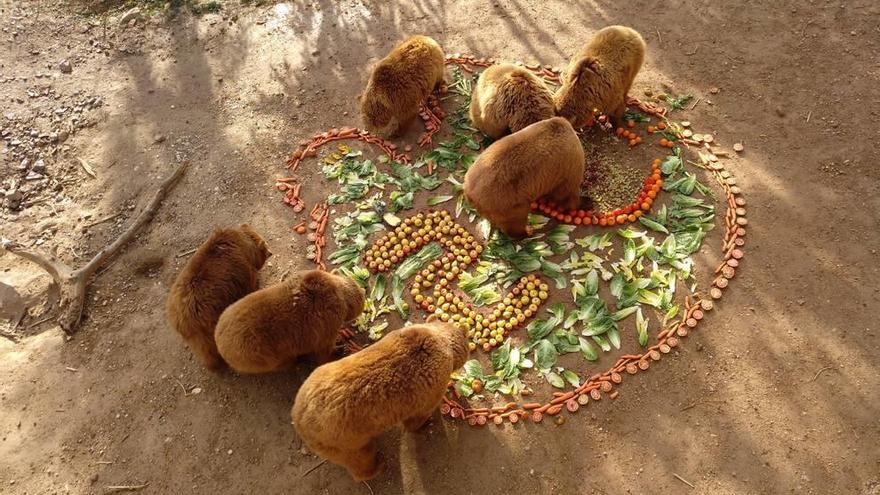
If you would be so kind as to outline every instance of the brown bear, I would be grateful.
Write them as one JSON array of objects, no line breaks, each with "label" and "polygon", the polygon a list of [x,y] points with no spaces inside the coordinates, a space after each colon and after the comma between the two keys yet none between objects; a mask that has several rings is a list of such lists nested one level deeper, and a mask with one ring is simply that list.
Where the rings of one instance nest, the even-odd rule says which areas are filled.
[{"label": "brown bear", "polygon": [[171,288],[166,304],[167,319],[171,327],[181,335],[187,344],[207,368],[215,371],[223,368],[224,362],[217,349],[214,338],[214,330],[220,315],[227,307],[258,288],[258,272],[271,254],[264,240],[249,226],[245,224],[236,229],[218,229],[200,246],[177,277]]},{"label": "brown bear", "polygon": [[362,314],[364,304],[364,290],[352,279],[318,270],[298,272],[285,281],[252,293],[229,307],[220,317],[214,335],[220,355],[238,373],[268,373],[288,368],[299,356],[312,355],[319,364],[331,360],[340,327]]},{"label": "brown bear", "polygon": [[626,105],[627,95],[636,76],[643,64],[646,50],[645,42],[638,32],[630,28],[622,26],[610,26],[600,30],[587,45],[570,63],[562,85],[555,95],[555,106],[557,115],[567,118],[575,128],[581,128],[591,123],[595,111],[609,115],[616,126],[621,124]]},{"label": "brown bear", "polygon": [[580,141],[570,123],[562,117],[555,117],[528,126],[491,144],[478,158],[466,173],[463,187],[465,198],[479,213],[506,234],[515,238],[528,235],[527,221],[531,203],[544,196],[564,209],[574,209],[580,204],[580,185],[583,179],[585,157]]},{"label": "brown bear", "polygon": [[490,67],[483,71],[473,92],[470,107],[470,117],[474,127],[493,139],[497,139],[510,132],[515,132],[533,123],[553,117],[555,113],[553,97],[551,92],[542,80],[524,68],[509,64],[499,64]]},{"label": "brown bear", "polygon": [[445,56],[439,44],[434,40],[425,36],[413,36],[399,45],[374,68],[364,92],[360,97],[362,117],[368,130],[387,137],[396,136],[406,129],[419,114],[420,106],[443,81],[445,66]]},{"label": "brown bear", "polygon": [[374,440],[381,434],[401,422],[407,431],[417,431],[430,417],[441,401],[452,373],[464,364],[469,354],[466,331],[447,323],[434,322],[410,326],[388,333],[383,339],[361,351],[339,360],[319,367],[308,377],[298,391],[291,413],[294,427],[303,442],[315,453],[347,469],[356,481],[368,480],[378,475],[382,468]]}]

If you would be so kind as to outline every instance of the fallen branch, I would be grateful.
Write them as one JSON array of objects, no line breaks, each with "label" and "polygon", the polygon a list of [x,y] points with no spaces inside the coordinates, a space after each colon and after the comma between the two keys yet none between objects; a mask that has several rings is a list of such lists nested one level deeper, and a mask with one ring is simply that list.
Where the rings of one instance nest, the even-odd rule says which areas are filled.
[{"label": "fallen branch", "polygon": [[825,367],[824,367],[819,370],[818,371],[810,381],[811,382],[813,382],[825,371],[833,369],[833,367],[829,366]]},{"label": "fallen branch", "polygon": [[695,486],[677,474],[676,473],[672,473],[673,476],[690,487],[693,488],[695,488]]},{"label": "fallen branch", "polygon": [[84,226],[84,229],[87,229],[99,224],[109,221],[113,219],[114,219],[122,214],[122,212],[121,211],[103,218],[94,222],[88,224]]},{"label": "fallen branch", "polygon": [[11,241],[3,241],[3,248],[12,253],[36,264],[50,274],[61,293],[56,320],[61,328],[69,335],[75,331],[81,319],[89,280],[102,265],[125,245],[152,219],[165,196],[176,183],[188,166],[188,162],[182,162],[169,177],[164,180],[148,205],[137,217],[133,223],[110,245],[102,249],[83,267],[75,270],[62,263],[48,259],[39,253],[28,251]]},{"label": "fallen branch", "polygon": [[107,491],[104,493],[112,493],[126,491],[138,491],[143,489],[147,487],[150,483],[146,483],[141,485],[127,485],[107,486],[106,489]]},{"label": "fallen branch", "polygon": [[195,253],[197,251],[197,247],[192,249],[188,250],[177,254],[175,257],[179,258],[183,257],[188,256]]},{"label": "fallen branch", "polygon": [[306,472],[301,475],[301,479],[307,476],[314,471],[324,465],[327,461],[326,458],[319,463],[306,471]]}]

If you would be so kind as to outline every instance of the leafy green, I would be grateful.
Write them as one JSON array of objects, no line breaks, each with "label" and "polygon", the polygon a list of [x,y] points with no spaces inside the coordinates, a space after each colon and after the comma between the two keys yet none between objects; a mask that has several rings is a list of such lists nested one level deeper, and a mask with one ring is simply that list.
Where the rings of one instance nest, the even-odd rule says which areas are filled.
[{"label": "leafy green", "polygon": [[440,196],[436,196],[429,198],[426,202],[428,206],[435,206],[453,199],[453,195],[444,195]]},{"label": "leafy green", "polygon": [[648,326],[648,323],[642,313],[641,308],[638,308],[637,315],[637,321],[636,326],[638,337],[639,344],[643,346],[647,346],[648,340],[648,334],[647,330]]},{"label": "leafy green", "polygon": [[694,97],[688,93],[683,95],[676,96],[672,95],[665,95],[665,100],[669,106],[671,110],[679,110],[683,109],[688,102]]},{"label": "leafy green", "polygon": [[565,382],[561,376],[556,373],[551,371],[551,372],[547,373],[546,376],[547,381],[553,386],[557,388],[565,388]]},{"label": "leafy green", "polygon": [[535,363],[538,370],[542,373],[548,372],[556,362],[558,358],[558,354],[554,345],[547,340],[542,340],[537,343],[535,350]]}]

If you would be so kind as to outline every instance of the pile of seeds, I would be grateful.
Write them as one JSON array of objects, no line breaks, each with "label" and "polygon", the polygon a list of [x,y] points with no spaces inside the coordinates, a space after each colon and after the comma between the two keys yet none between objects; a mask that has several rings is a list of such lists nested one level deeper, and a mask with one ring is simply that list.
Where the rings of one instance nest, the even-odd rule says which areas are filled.
[{"label": "pile of seeds", "polygon": [[[578,225],[589,225],[612,226],[637,221],[645,212],[650,211],[651,207],[663,184],[660,171],[661,159],[655,159],[652,163],[651,175],[643,178],[638,172],[631,168],[620,167],[616,169],[612,166],[606,175],[598,174],[599,180],[604,182],[604,187],[597,187],[598,194],[611,196],[613,191],[613,204],[619,206],[615,209],[596,207],[587,210],[581,209],[566,211],[560,210],[554,203],[542,200],[537,201],[530,206],[561,222]],[[628,198],[636,197],[633,202],[623,207],[618,207],[631,199],[619,200],[617,195],[629,194]],[[635,190],[639,190],[638,195],[631,193]],[[630,172],[621,172],[623,169]],[[600,163],[610,163],[605,161]]]},{"label": "pile of seeds", "polygon": [[632,166],[620,164],[613,160],[597,157],[587,161],[585,168],[584,179],[582,183],[582,194],[588,210],[609,212],[630,201],[642,185],[644,178],[643,173]]}]

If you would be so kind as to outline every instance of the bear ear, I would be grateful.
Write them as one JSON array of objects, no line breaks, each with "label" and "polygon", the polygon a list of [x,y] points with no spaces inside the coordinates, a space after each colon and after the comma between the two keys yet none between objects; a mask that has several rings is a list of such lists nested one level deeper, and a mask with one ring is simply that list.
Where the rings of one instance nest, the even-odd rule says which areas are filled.
[{"label": "bear ear", "polygon": [[437,314],[431,313],[426,319],[426,323],[430,323],[435,321],[438,319],[436,315]]}]

